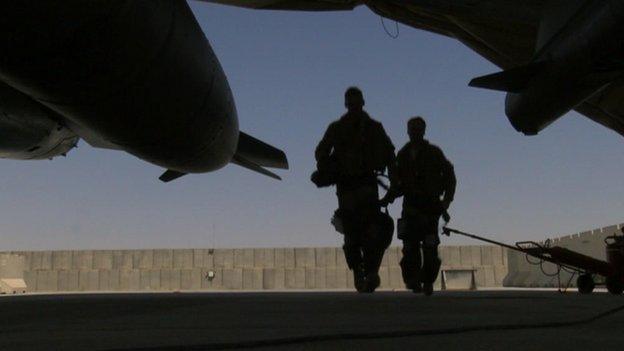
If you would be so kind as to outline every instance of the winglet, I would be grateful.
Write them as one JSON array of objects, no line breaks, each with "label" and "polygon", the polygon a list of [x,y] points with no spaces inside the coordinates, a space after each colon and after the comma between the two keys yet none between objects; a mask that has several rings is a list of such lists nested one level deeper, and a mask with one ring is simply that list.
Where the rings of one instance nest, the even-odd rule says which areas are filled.
[{"label": "winglet", "polygon": [[184,173],[172,170],[168,170],[162,174],[159,178],[161,181],[166,183],[172,181],[181,177],[187,174],[188,173]]},{"label": "winglet", "polygon": [[496,73],[475,78],[470,81],[468,86],[513,93],[518,93],[526,89],[532,79],[539,74],[540,74],[545,67],[545,62],[538,62],[523,66],[522,66]]}]

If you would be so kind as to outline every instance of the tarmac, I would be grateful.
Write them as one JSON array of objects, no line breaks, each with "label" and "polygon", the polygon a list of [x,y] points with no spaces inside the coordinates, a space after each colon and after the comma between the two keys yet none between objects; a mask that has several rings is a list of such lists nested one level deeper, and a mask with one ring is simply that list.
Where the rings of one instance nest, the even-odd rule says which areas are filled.
[{"label": "tarmac", "polygon": [[150,293],[0,296],[0,350],[209,350],[230,349],[279,350],[591,350],[621,350],[624,344],[624,297],[601,293],[585,296],[575,292],[498,290],[494,291],[437,292],[431,297],[404,292],[381,292],[366,295],[349,292],[195,293]]}]

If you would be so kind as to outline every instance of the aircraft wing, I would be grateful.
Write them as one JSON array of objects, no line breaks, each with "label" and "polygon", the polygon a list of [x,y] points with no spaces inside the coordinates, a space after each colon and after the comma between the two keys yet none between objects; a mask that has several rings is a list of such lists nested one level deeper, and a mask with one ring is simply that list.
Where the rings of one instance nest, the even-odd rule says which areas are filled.
[{"label": "aircraft wing", "polygon": [[[349,10],[361,5],[367,6],[377,14],[415,28],[455,38],[489,61],[504,69],[525,65],[530,62],[540,41],[541,32],[540,24],[544,14],[548,9],[549,0],[402,0],[310,0],[201,0],[210,2],[257,9],[314,11]],[[610,85],[600,93],[576,108],[578,112],[624,136],[624,103],[624,81]],[[566,4],[578,2],[574,0]],[[548,28],[552,31],[558,28]]]}]

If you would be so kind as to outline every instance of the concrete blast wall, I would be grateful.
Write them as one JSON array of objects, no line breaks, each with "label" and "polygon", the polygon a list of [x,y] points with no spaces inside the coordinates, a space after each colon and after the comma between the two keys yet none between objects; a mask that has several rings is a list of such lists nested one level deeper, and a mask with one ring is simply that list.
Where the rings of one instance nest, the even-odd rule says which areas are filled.
[{"label": "concrete blast wall", "polygon": [[[315,248],[201,249],[108,250],[11,252],[24,257],[26,266],[24,276],[30,292],[106,291],[261,290],[353,289],[352,276],[346,265],[342,249],[333,247]],[[476,287],[500,287],[507,272],[507,252],[496,246],[441,246],[440,251],[443,262],[443,273],[436,283],[439,289],[444,284],[450,288],[467,279]],[[381,289],[404,289],[399,264],[401,253],[397,246],[387,249],[380,272],[382,282]]]}]

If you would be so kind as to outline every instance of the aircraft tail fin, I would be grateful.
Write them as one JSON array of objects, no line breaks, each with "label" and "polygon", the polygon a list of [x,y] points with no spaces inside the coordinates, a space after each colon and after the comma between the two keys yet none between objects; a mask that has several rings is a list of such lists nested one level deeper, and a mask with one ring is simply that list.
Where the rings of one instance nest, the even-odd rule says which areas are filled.
[{"label": "aircraft tail fin", "polygon": [[251,161],[237,154],[233,158],[231,162],[232,163],[248,169],[250,170],[281,181],[281,177],[274,173]]},{"label": "aircraft tail fin", "polygon": [[268,176],[277,179],[281,179],[280,177],[262,167],[285,169],[289,168],[288,161],[286,155],[283,151],[272,146],[243,132],[240,132],[237,150],[232,162],[233,163],[251,170]]},{"label": "aircraft tail fin", "polygon": [[530,81],[544,69],[545,63],[543,62],[539,62],[517,67],[511,69],[496,73],[475,78],[470,81],[468,86],[513,93],[519,93],[527,87]]},{"label": "aircraft tail fin", "polygon": [[248,160],[260,166],[264,167],[284,169],[288,169],[289,167],[286,155],[283,151],[272,146],[247,134],[243,132],[240,132],[236,155]]},{"label": "aircraft tail fin", "polygon": [[170,182],[183,176],[187,174],[187,173],[180,172],[173,170],[166,170],[158,179],[165,183]]}]

